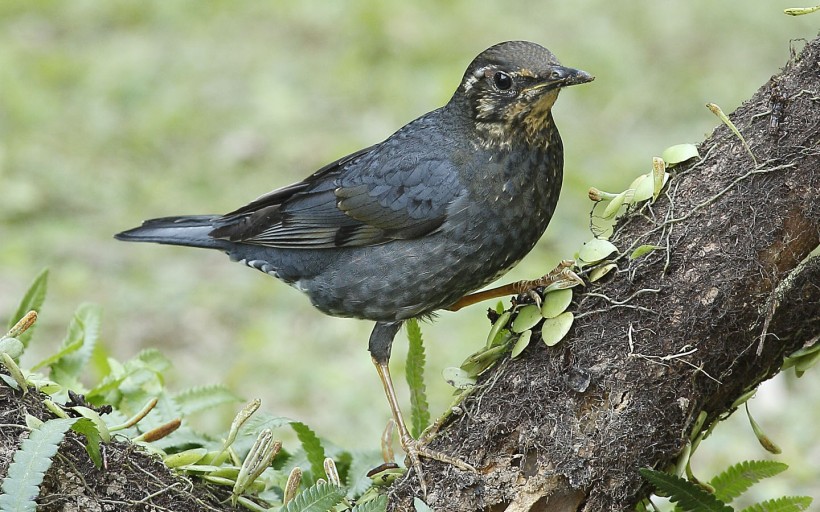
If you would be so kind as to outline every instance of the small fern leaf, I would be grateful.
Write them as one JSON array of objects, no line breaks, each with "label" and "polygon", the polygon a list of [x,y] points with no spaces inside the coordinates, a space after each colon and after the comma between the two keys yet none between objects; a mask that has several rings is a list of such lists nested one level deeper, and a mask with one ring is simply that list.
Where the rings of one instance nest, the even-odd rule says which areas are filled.
[{"label": "small fern leaf", "polygon": [[225,385],[218,385],[198,386],[186,389],[174,395],[173,399],[184,416],[211,409],[224,404],[232,404],[242,401],[239,397],[228,389]]},{"label": "small fern leaf", "polygon": [[733,512],[733,509],[697,485],[674,475],[653,470],[648,468],[639,469],[640,474],[657,488],[670,496],[670,500],[677,504],[677,508],[684,512]]},{"label": "small fern leaf", "polygon": [[714,496],[724,502],[728,503],[743,493],[753,485],[765,478],[771,477],[785,471],[788,467],[786,463],[764,460],[741,461],[731,466],[721,473],[713,478],[709,483],[715,490]]},{"label": "small fern leaf", "polygon": [[7,475],[2,484],[0,498],[0,512],[35,512],[37,505],[35,500],[39,493],[39,487],[66,432],[76,420],[75,418],[55,419],[45,422],[39,428],[32,431],[28,438],[21,443],[20,447],[15,453]]},{"label": "small fern leaf", "polygon": [[385,512],[387,504],[387,495],[381,495],[376,498],[370,501],[357,505],[351,509],[351,512]]},{"label": "small fern leaf", "polygon": [[283,512],[327,512],[342,501],[345,495],[344,488],[326,482],[313,485],[297,495],[293,500],[288,503]]},{"label": "small fern leaf", "polygon": [[80,348],[67,354],[58,361],[51,365],[53,379],[59,383],[68,382],[72,383],[85,373],[87,365],[96,346],[99,336],[102,314],[100,306],[95,304],[84,303],[77,308],[69,325],[67,334],[60,347],[67,347],[79,342]]},{"label": "small fern leaf", "polygon": [[313,481],[324,476],[324,461],[326,457],[321,441],[315,433],[305,424],[297,421],[293,421],[289,424],[295,432],[301,444],[307,459],[310,464]]},{"label": "small fern leaf", "polygon": [[812,497],[804,496],[787,496],[758,503],[742,510],[741,512],[801,512],[807,510],[813,501]]},{"label": "small fern leaf", "polygon": [[134,359],[143,363],[149,368],[157,373],[161,373],[170,368],[172,365],[171,361],[158,349],[154,348],[147,348],[140,351]]},{"label": "small fern leaf", "polygon": [[430,415],[424,380],[425,354],[421,330],[416,319],[411,319],[406,322],[409,348],[406,364],[406,377],[410,391],[411,413],[411,435],[417,439],[430,422]]},{"label": "small fern leaf", "polygon": [[[10,329],[14,326],[16,322],[25,316],[29,311],[33,310],[40,314],[44,302],[47,290],[48,269],[44,269],[35,279],[30,286],[20,303],[16,312],[10,319],[8,327]],[[26,347],[30,341],[33,331],[34,325],[23,333],[15,337]]]},{"label": "small fern leaf", "polygon": [[94,421],[88,418],[78,418],[72,427],[73,431],[85,436],[86,440],[85,448],[92,461],[98,469],[102,468],[102,455],[100,446],[103,439],[97,425]]}]

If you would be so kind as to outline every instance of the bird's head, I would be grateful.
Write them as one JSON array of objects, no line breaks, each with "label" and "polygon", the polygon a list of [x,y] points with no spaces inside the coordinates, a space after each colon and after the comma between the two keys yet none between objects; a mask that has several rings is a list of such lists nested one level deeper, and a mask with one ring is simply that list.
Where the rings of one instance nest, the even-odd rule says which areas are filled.
[{"label": "bird's head", "polygon": [[524,41],[511,41],[494,45],[477,56],[466,70],[462,82],[451,101],[475,121],[483,145],[509,146],[513,140],[525,140],[529,143],[537,143],[553,129],[550,112],[561,88],[592,81],[595,77],[583,71],[562,66],[551,52],[538,44]]}]

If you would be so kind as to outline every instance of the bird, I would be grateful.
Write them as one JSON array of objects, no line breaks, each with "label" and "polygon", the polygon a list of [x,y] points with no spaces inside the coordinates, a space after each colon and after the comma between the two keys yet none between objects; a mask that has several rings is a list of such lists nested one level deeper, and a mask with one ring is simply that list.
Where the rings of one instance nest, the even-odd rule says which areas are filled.
[{"label": "bird", "polygon": [[400,409],[388,367],[392,343],[403,322],[412,318],[429,318],[438,310],[455,310],[478,301],[543,284],[543,280],[526,281],[475,293],[511,269],[531,250],[544,233],[557,205],[563,177],[563,143],[550,112],[562,88],[594,80],[588,72],[561,65],[553,53],[537,43],[509,40],[489,47],[472,60],[448,103],[413,120],[382,141],[331,162],[299,182],[278,188],[227,214],[164,217],[145,221],[141,226],[116,234],[116,239],[221,250],[234,260],[273,276],[305,294],[319,311],[329,315],[375,321],[367,346],[397,426],[401,444],[420,481],[422,490],[426,490],[420,457],[442,460],[469,471],[472,465],[431,449],[410,436]]}]

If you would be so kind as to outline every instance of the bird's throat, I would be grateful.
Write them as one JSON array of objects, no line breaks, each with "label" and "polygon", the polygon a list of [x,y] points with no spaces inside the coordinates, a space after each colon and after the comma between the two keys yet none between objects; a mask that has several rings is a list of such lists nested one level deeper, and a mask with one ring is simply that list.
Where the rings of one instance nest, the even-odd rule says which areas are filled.
[{"label": "bird's throat", "polygon": [[548,145],[553,136],[554,126],[551,110],[558,96],[559,90],[554,89],[545,92],[537,91],[538,96],[508,105],[502,115],[493,118],[488,116],[483,119],[479,116],[476,122],[476,130],[479,137],[479,145],[485,149],[498,149],[507,150],[512,149],[517,145],[525,144],[531,147],[544,147]]}]

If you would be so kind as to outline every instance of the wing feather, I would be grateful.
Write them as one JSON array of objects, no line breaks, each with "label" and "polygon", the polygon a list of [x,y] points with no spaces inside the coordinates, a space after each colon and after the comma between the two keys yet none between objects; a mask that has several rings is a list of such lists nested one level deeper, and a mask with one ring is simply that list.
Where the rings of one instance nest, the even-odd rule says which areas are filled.
[{"label": "wing feather", "polygon": [[270,192],[247,205],[218,219],[210,236],[242,243],[282,248],[309,249],[375,245],[395,239],[420,237],[439,228],[446,218],[448,206],[465,191],[450,160],[431,154],[428,145],[408,144],[406,138],[399,140],[392,137],[383,143],[352,154],[325,166],[304,181]]}]

